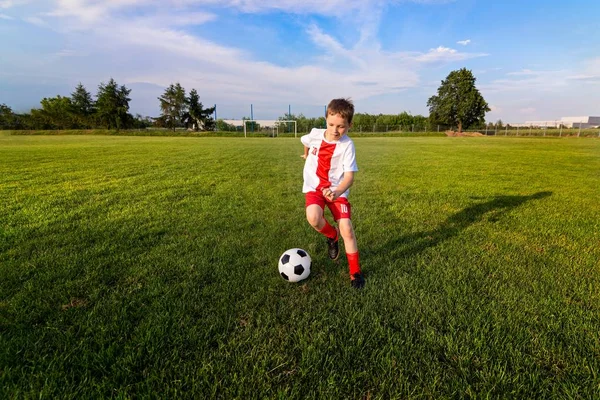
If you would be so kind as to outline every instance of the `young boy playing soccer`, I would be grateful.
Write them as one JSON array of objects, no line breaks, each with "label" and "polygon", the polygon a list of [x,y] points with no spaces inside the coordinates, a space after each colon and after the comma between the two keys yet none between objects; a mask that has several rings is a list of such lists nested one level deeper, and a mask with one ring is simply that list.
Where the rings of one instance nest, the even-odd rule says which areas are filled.
[{"label": "young boy playing soccer", "polygon": [[[303,158],[305,159],[303,192],[306,199],[306,215],[308,221],[314,229],[327,237],[328,254],[331,259],[337,260],[339,256],[339,247],[338,242],[340,234],[343,239],[349,266],[351,283],[354,288],[362,288],[366,284],[360,268],[357,243],[351,220],[351,206],[347,198],[350,186],[353,184],[354,174],[358,169],[355,157],[355,150],[353,142],[346,134],[351,127],[354,110],[354,104],[349,99],[334,99],[329,104],[326,111],[326,129],[312,129],[310,133],[301,137],[304,148]],[[333,227],[324,216],[325,205],[329,208],[340,229]]]}]

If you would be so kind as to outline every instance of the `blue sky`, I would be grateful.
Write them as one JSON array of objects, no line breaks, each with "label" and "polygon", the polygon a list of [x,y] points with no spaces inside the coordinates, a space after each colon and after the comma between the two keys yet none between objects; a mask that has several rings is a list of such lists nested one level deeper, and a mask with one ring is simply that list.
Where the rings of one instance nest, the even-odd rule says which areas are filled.
[{"label": "blue sky", "polygon": [[490,121],[517,122],[558,119],[564,116],[600,115],[600,1],[594,0],[485,0],[87,0],[0,0],[0,101],[21,112],[38,106],[42,97],[69,95],[80,81],[94,95],[99,84],[112,78],[132,89],[131,112],[158,116],[158,98],[169,83],[180,82],[188,91],[196,87],[205,105],[217,104],[218,118],[238,118],[249,116],[252,103],[256,119],[271,119],[285,114],[291,104],[292,113],[318,117],[331,97],[352,97],[358,112],[428,114],[427,101],[450,71],[464,67],[473,70],[478,87],[492,109],[485,118]]}]

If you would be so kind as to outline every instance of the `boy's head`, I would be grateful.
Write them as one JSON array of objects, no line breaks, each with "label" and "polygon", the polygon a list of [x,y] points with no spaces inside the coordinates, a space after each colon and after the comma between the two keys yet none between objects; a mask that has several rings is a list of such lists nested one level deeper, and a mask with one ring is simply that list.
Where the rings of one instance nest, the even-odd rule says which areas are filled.
[{"label": "boy's head", "polygon": [[352,120],[354,112],[354,105],[350,99],[332,99],[327,108],[326,116],[327,130],[326,134],[329,140],[337,141],[344,135],[345,135],[352,125]]},{"label": "boy's head", "polygon": [[352,122],[354,111],[354,106],[352,100],[340,98],[331,100],[327,107],[326,118],[332,115],[339,115],[346,120],[348,124],[351,124]]}]

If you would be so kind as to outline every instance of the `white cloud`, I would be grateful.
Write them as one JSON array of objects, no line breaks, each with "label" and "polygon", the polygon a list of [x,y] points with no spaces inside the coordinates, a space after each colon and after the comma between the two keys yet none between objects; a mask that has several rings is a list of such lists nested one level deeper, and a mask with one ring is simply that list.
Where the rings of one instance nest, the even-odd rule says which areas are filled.
[{"label": "white cloud", "polygon": [[507,78],[493,80],[489,83],[481,85],[481,90],[487,93],[508,92],[534,91],[543,92],[561,90],[567,86],[567,80],[568,72],[563,70],[551,71],[536,71],[526,69],[516,72],[511,72],[506,74]]},{"label": "white cloud", "polygon": [[[328,0],[324,1],[320,0],[171,0],[172,3],[180,5],[218,5],[219,7],[234,8],[247,13],[258,13],[274,11],[281,11],[299,14],[339,15],[352,13],[357,10],[372,11],[379,10],[387,4],[395,3],[395,0]],[[413,2],[424,2],[417,0],[413,0]]]},{"label": "white cloud", "polygon": [[70,57],[78,55],[78,54],[76,51],[68,49],[63,49],[55,54],[56,57]]},{"label": "white cloud", "polygon": [[[362,11],[360,18],[368,18],[370,14],[377,14],[387,5],[394,3],[398,0],[329,0],[325,1],[319,0],[166,0],[162,1],[154,0],[55,0],[56,8],[49,14],[53,16],[75,16],[84,21],[96,21],[101,18],[105,17],[113,11],[126,8],[161,7],[165,9],[183,9],[193,7],[209,7],[236,9],[245,13],[285,12],[299,14],[313,14],[333,16],[349,15]],[[407,0],[412,2],[427,4],[445,3],[454,0]],[[4,0],[5,3],[10,4],[17,0],[10,1]]]},{"label": "white cloud", "polygon": [[[392,87],[407,87],[414,86],[419,82],[416,74],[406,69],[381,75],[384,71],[379,63],[375,63],[371,66],[363,60],[354,56],[336,41],[315,27],[309,28],[314,40],[324,43],[341,57],[354,62],[354,67],[342,74],[327,61],[295,67],[283,67],[253,59],[251,55],[241,50],[224,47],[182,32],[167,30],[160,31],[147,27],[131,25],[123,28],[119,35],[128,38],[129,44],[134,44],[160,54],[165,54],[162,58],[169,60],[169,64],[177,65],[177,76],[182,76],[181,83],[185,86],[201,86],[203,90],[213,94],[225,94],[230,98],[241,100],[253,98],[261,98],[275,100],[279,97],[286,99],[301,97],[313,102],[322,102],[333,93],[359,99],[390,91]],[[128,78],[165,86],[171,83],[174,75],[172,69],[164,72],[158,70],[153,72],[143,72],[132,75]],[[112,32],[108,30],[102,33],[108,36]],[[202,78],[198,77],[197,71],[202,71]]]},{"label": "white cloud", "polygon": [[476,70],[473,71],[474,74],[477,75],[492,73],[495,72],[500,71],[504,68],[498,67],[494,67],[492,68]]},{"label": "white cloud", "polygon": [[36,26],[47,28],[51,26],[46,22],[46,21],[41,18],[37,16],[30,16],[23,19],[24,21]]},{"label": "white cloud", "polygon": [[6,9],[10,8],[14,6],[14,2],[9,0],[3,0],[5,1],[0,1],[0,9]]},{"label": "white cloud", "polygon": [[324,49],[328,54],[328,56],[335,55],[343,58],[358,66],[365,68],[368,66],[362,58],[350,49],[347,49],[333,37],[324,33],[316,24],[312,24],[308,27],[307,32],[314,44]]},{"label": "white cloud", "polygon": [[527,115],[531,115],[536,113],[536,108],[532,107],[527,107],[525,108],[518,109],[521,114]]},{"label": "white cloud", "polygon": [[175,27],[199,25],[216,20],[216,15],[210,13],[200,12],[189,12],[191,13],[177,14],[158,14],[150,16],[139,17],[134,19],[134,22],[144,25],[155,27],[160,26]]},{"label": "white cloud", "polygon": [[539,75],[543,72],[537,71],[533,71],[529,69],[522,69],[524,70],[513,72],[506,73],[508,74],[506,75],[513,76],[532,76]]},{"label": "white cloud", "polygon": [[521,123],[527,120],[553,120],[570,115],[593,115],[597,114],[598,84],[600,84],[600,58],[591,58],[579,64],[573,64],[570,70],[541,70],[523,69],[519,71],[507,73],[504,77],[478,86],[486,100],[493,103],[499,110],[494,109],[488,114],[488,118],[501,118],[507,122]]},{"label": "white cloud", "polygon": [[0,19],[11,20],[15,19],[14,18],[5,14],[0,13]]},{"label": "white cloud", "polygon": [[[488,55],[461,51],[441,46],[424,52],[389,52],[382,49],[377,36],[384,6],[391,1],[377,0],[305,0],[260,1],[242,0],[57,0],[47,9],[32,14],[25,20],[38,26],[50,27],[67,42],[70,48],[35,57],[38,64],[29,66],[34,76],[40,69],[64,82],[84,80],[97,83],[112,76],[121,84],[147,83],[147,87],[164,87],[178,80],[187,90],[196,87],[207,102],[225,102],[286,104],[294,99],[299,99],[308,104],[324,104],[333,96],[344,96],[360,100],[375,96],[397,93],[408,88],[420,87],[422,69]],[[185,27],[216,21],[218,7],[233,7],[244,12],[267,12],[272,10],[340,16],[339,21],[349,25],[359,37],[350,46],[311,20],[304,33],[319,50],[313,56],[291,66],[279,66],[267,58],[260,58],[247,49],[224,45],[197,35]]]},{"label": "white cloud", "polygon": [[[46,15],[58,17],[75,17],[86,23],[98,21],[115,12],[126,9],[139,10],[154,8],[162,10],[161,14],[192,9],[205,9],[209,7],[216,9],[234,9],[244,13],[257,13],[280,12],[309,15],[320,15],[349,18],[360,22],[361,41],[367,39],[376,31],[381,12],[388,6],[403,1],[424,4],[442,4],[456,1],[454,0],[314,0],[50,0],[49,3],[55,7]],[[27,3],[33,0],[0,0],[0,5],[4,3],[10,5]]]},{"label": "white cloud", "polygon": [[600,84],[600,56],[586,61],[583,63],[583,67],[581,71],[575,74],[568,76],[567,79],[570,80],[581,81],[592,84]]},{"label": "white cloud", "polygon": [[[458,61],[483,55],[466,53],[442,47],[423,53],[391,53],[382,51],[376,36],[384,0],[333,0],[325,2],[318,0],[253,1],[249,0],[169,0],[165,2],[150,0],[115,0],[111,1],[73,0],[57,0],[55,9],[45,14],[47,22],[58,20],[55,28],[68,37],[72,31],[85,31],[86,35],[81,46],[121,67],[118,72],[123,82],[144,82],[165,87],[177,79],[186,87],[201,87],[204,96],[219,97],[248,102],[252,99],[278,102],[300,97],[309,102],[323,103],[333,94],[361,99],[401,90],[419,85],[419,65]],[[305,32],[316,46],[323,49],[322,54],[308,60],[302,65],[286,67],[257,59],[250,51],[221,45],[176,28],[192,24],[200,24],[215,20],[217,15],[199,10],[190,14],[189,6],[213,5],[234,7],[246,12],[262,12],[273,10],[339,15],[342,10],[371,9],[361,15],[361,24],[355,25],[360,37],[353,46],[348,48],[313,22]],[[131,56],[134,52],[153,59],[146,65],[132,64]],[[121,17],[123,9],[135,9],[137,17]],[[76,48],[56,55],[61,57],[77,55]],[[45,22],[39,17],[30,17],[29,22],[40,25]]]},{"label": "white cloud", "polygon": [[5,9],[16,8],[33,2],[35,0],[0,0],[0,9]]},{"label": "white cloud", "polygon": [[465,40],[459,41],[456,43],[464,46],[465,46],[471,43],[471,40],[469,39]]},{"label": "white cloud", "polygon": [[443,62],[460,61],[472,58],[481,57],[487,56],[489,54],[481,53],[463,53],[451,48],[440,46],[434,49],[430,49],[429,52],[415,56],[414,59],[419,62],[425,63],[438,62]]},{"label": "white cloud", "polygon": [[574,75],[567,77],[567,79],[572,80],[580,81],[584,81],[591,84],[600,84],[600,74],[589,75],[583,74],[577,74],[579,75]]}]

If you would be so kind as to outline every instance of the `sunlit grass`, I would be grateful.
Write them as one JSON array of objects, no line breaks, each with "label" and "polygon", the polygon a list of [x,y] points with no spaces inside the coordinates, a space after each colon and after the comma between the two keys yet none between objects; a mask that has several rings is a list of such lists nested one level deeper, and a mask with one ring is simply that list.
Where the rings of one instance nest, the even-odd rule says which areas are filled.
[{"label": "sunlit grass", "polygon": [[[345,257],[337,264],[328,261],[324,241],[305,221],[303,205],[301,143],[290,138],[160,138],[85,136],[0,136],[0,397],[88,398],[92,397],[297,398],[592,398],[600,396],[598,372],[600,368],[600,202],[600,141],[594,139],[458,138],[356,138],[359,170],[350,198],[367,287],[360,292],[350,288]],[[306,249],[314,259],[311,277],[299,284],[286,283],[277,274],[278,255],[292,246]]]}]

